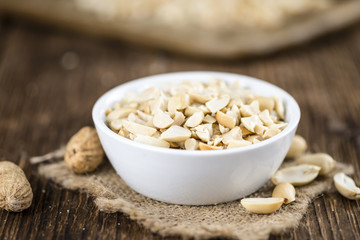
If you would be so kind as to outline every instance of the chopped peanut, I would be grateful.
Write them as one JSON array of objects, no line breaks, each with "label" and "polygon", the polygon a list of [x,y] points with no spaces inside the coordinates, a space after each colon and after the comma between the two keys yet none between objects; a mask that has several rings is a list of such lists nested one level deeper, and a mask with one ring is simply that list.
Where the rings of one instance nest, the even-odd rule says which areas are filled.
[{"label": "chopped peanut", "polygon": [[215,80],[207,83],[189,81],[162,87],[155,86],[147,89],[140,94],[132,93],[127,94],[120,102],[115,103],[111,109],[107,109],[105,116],[109,128],[121,136],[137,142],[165,148],[175,148],[189,150],[212,150],[227,149],[243,147],[263,141],[280,133],[288,124],[284,122],[285,110],[283,100],[276,96],[257,96],[249,90],[241,87],[237,81],[229,84],[221,80]]}]

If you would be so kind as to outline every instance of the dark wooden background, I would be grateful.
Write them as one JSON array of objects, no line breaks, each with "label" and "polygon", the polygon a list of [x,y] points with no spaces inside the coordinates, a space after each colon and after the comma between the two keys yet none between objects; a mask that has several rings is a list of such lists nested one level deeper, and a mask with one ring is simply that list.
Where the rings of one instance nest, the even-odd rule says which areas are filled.
[{"label": "dark wooden background", "polygon": [[[260,78],[275,84],[291,93],[299,103],[302,111],[302,118],[297,132],[308,140],[311,151],[327,152],[339,161],[353,164],[356,170],[355,180],[360,184],[360,33],[360,23],[341,31],[328,35],[310,43],[272,55],[233,61],[193,59],[164,52],[136,47],[123,43],[86,36],[10,18],[6,16],[0,16],[0,157],[17,163],[24,169],[33,189],[34,199],[30,208],[20,213],[10,213],[0,209],[0,239],[162,239],[161,237],[148,231],[121,213],[110,214],[99,212],[91,198],[82,193],[66,190],[39,176],[36,167],[29,164],[29,156],[44,154],[53,150],[66,143],[73,134],[84,125],[92,125],[91,110],[96,99],[110,88],[130,80],[149,75],[167,72],[195,70],[225,71],[244,74]],[[347,200],[335,193],[321,195],[312,203],[298,228],[279,236],[271,236],[271,239],[360,239],[360,202]]]}]

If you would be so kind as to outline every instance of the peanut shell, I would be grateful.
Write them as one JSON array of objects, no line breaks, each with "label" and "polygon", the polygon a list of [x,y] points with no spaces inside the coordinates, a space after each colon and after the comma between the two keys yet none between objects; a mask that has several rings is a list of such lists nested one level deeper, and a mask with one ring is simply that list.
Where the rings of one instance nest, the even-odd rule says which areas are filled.
[{"label": "peanut shell", "polygon": [[0,164],[0,207],[8,211],[19,212],[30,207],[33,197],[33,193],[30,184],[25,175],[22,169],[13,163],[8,161],[1,161]]},{"label": "peanut shell", "polygon": [[99,138],[95,129],[87,126],[79,130],[69,141],[66,147],[66,151],[64,159],[68,169],[76,173],[84,173],[93,171],[103,162],[104,154]]}]

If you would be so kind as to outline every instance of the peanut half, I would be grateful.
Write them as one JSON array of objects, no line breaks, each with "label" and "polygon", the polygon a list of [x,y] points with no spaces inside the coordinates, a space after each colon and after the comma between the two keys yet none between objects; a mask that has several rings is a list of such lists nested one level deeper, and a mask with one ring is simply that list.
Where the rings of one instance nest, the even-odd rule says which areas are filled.
[{"label": "peanut half", "polygon": [[282,205],[285,199],[281,198],[245,198],[241,200],[241,205],[248,211],[253,213],[262,214],[269,214],[274,212],[278,210]]},{"label": "peanut half", "polygon": [[356,186],[356,185],[353,179],[352,179],[343,173],[337,173],[333,178],[335,186],[339,193],[343,196],[347,198],[352,200],[356,200],[360,199],[360,188]]},{"label": "peanut half", "polygon": [[295,201],[295,196],[296,192],[294,187],[292,184],[285,182],[279,183],[281,184],[276,185],[273,191],[272,196],[274,198],[283,198],[285,204],[288,204],[294,201]]},{"label": "peanut half", "polygon": [[334,169],[336,162],[331,156],[325,153],[315,153],[313,154],[306,154],[302,155],[296,159],[296,164],[310,164],[318,166],[322,169],[320,169],[319,175],[323,176],[328,174],[329,173]]},{"label": "peanut half", "polygon": [[307,144],[305,139],[301,136],[299,135],[295,135],[293,139],[290,147],[286,156],[288,158],[295,158],[299,156],[305,152],[307,148]]},{"label": "peanut half", "polygon": [[307,164],[302,164],[300,165],[284,168],[280,170],[279,170],[273,175],[271,180],[274,185],[277,185],[283,182],[287,182],[295,186],[301,186],[307,184],[311,182],[317,177],[319,173],[321,168],[319,166]]}]

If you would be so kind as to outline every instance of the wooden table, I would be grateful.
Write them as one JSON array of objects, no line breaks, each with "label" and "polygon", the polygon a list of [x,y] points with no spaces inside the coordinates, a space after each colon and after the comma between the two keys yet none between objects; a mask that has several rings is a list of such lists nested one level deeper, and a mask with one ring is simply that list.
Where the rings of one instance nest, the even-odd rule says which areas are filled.
[{"label": "wooden table", "polygon": [[[121,213],[106,214],[97,210],[92,198],[85,194],[63,189],[38,175],[36,167],[28,162],[29,156],[44,154],[53,150],[66,143],[73,134],[84,125],[92,125],[91,110],[95,100],[107,90],[126,81],[149,75],[167,72],[195,70],[203,70],[233,72],[254,76],[275,84],[291,93],[299,103],[302,111],[302,118],[297,132],[308,140],[312,152],[327,152],[339,161],[353,164],[356,170],[355,179],[360,185],[360,24],[302,46],[265,57],[233,61],[210,61],[203,59],[192,59],[154,50],[144,49],[109,40],[103,40],[59,30],[30,24],[26,22],[7,18],[3,16],[0,21],[0,157],[17,163],[23,168],[30,181],[34,194],[34,200],[30,208],[20,213],[10,213],[0,209],[0,239],[161,239],[161,237],[148,231]],[[280,236],[271,236],[271,239],[360,239],[360,201],[350,201],[335,193],[321,195],[312,203],[298,228]]]}]

